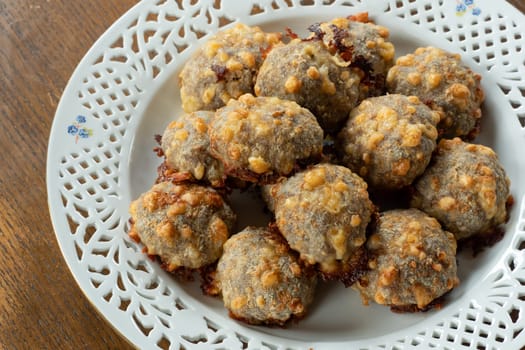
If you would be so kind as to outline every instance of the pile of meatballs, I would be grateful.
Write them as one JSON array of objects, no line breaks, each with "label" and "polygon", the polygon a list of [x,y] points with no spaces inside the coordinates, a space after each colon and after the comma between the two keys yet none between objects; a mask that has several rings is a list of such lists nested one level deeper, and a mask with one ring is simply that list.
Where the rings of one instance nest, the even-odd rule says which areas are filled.
[{"label": "pile of meatballs", "polygon": [[[460,56],[435,47],[423,47],[396,59],[388,29],[372,22],[364,12],[353,16],[312,24],[303,39],[287,28],[285,34],[264,32],[260,28],[239,24],[211,36],[184,66],[179,76],[183,115],[170,122],[159,140],[158,155],[163,158],[155,185],[130,204],[130,237],[143,244],[145,253],[158,259],[165,270],[181,275],[200,271],[204,294],[221,297],[231,317],[252,324],[279,325],[305,317],[315,297],[316,285],[335,279],[359,293],[365,305],[372,301],[398,311],[410,312],[426,310],[441,304],[444,295],[458,285],[456,254],[458,242],[487,242],[501,234],[512,200],[509,190],[510,182],[493,149],[472,142],[480,130],[482,92],[479,75],[461,63]],[[236,227],[236,215],[228,202],[232,191],[256,188],[273,218],[267,227]]]}]

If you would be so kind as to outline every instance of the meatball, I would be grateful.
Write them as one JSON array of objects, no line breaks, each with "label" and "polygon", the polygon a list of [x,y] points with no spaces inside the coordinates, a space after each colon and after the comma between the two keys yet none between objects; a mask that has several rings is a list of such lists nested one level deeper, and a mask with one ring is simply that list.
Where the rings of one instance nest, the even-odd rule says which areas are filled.
[{"label": "meatball", "polygon": [[395,51],[394,45],[388,41],[389,35],[389,30],[385,27],[373,23],[369,21],[367,13],[362,13],[346,18],[336,18],[328,22],[318,23],[313,25],[308,29],[313,33],[309,38],[322,40],[331,53],[335,54],[342,60],[354,67],[359,68],[363,77],[360,84],[361,98],[383,95],[385,88],[385,79],[388,71],[394,63]]},{"label": "meatball", "polygon": [[301,258],[310,264],[317,264],[319,270],[325,279],[338,279],[349,285],[353,283],[361,265],[366,264],[363,246],[366,240],[366,228],[375,209],[368,196],[367,185],[362,179],[347,168],[341,166],[329,164],[318,164],[308,169],[295,175],[281,183],[273,200],[275,210],[276,224],[292,248],[300,253]]},{"label": "meatball", "polygon": [[440,297],[458,284],[456,260],[456,240],[452,234],[442,229],[438,221],[418,209],[398,209],[381,213],[376,226],[368,240],[366,245],[370,255],[368,272],[353,285],[360,293],[365,304],[372,300],[379,304],[391,306],[392,310],[413,311],[427,309],[434,300]]},{"label": "meatball", "polygon": [[224,252],[218,263],[216,276],[225,306],[230,312],[231,317],[253,324],[271,324],[282,325],[291,319],[298,319],[305,316],[309,306],[313,301],[317,280],[316,274],[311,268],[304,266],[280,235],[266,228],[249,227],[231,237],[224,246]]},{"label": "meatball", "polygon": [[430,165],[421,177],[414,183],[414,187],[411,205],[420,209],[439,220],[445,229],[453,233],[458,240],[476,235],[481,235],[495,233],[496,228],[508,220],[507,202],[511,200],[509,193],[510,182],[494,151],[488,147],[481,145],[467,143],[457,138],[450,140],[443,139],[439,142],[436,153]]},{"label": "meatball", "polygon": [[225,177],[222,163],[214,158],[209,153],[209,148],[208,125],[215,113],[208,111],[198,111],[190,114],[185,114],[176,120],[171,122],[166,128],[162,137],[161,145],[165,158],[165,160],[169,168],[180,173],[189,174],[194,180],[204,180],[215,187],[221,187],[224,183]]},{"label": "meatball", "polygon": [[240,23],[233,27],[219,32],[208,40],[185,64],[179,76],[180,82],[180,91],[183,110],[189,113],[199,110],[214,110],[225,105],[232,98],[237,98],[245,93],[252,93],[257,73],[266,53],[276,44],[280,42],[281,34],[277,33],[266,33],[257,27],[250,27]]},{"label": "meatball", "polygon": [[365,179],[372,188],[393,190],[402,188],[412,183],[415,178],[423,173],[429,162],[436,145],[437,133],[436,126],[439,121],[439,114],[420,102],[418,97],[393,94],[383,96],[368,98],[352,111],[346,125],[338,136],[338,150],[342,164],[348,167]]},{"label": "meatball", "polygon": [[275,209],[274,200],[278,191],[280,186],[280,182],[282,182],[286,178],[282,178],[275,182],[276,183],[266,184],[260,187],[260,191],[261,197],[266,206],[266,207],[271,213],[275,213]]},{"label": "meatball", "polygon": [[395,65],[389,71],[387,77],[387,89],[389,93],[395,93],[418,96],[423,102],[441,113],[441,120],[438,126],[441,135],[445,138],[452,138],[457,136],[467,140],[472,139],[479,133],[479,124],[481,116],[480,105],[484,99],[484,95],[480,85],[481,76],[461,63],[459,54],[453,54],[434,47],[417,48],[414,53],[398,58]]},{"label": "meatball", "polygon": [[254,90],[258,96],[274,96],[284,99],[291,100],[308,109],[316,116],[319,123],[326,132],[335,132],[340,128],[346,119],[350,110],[357,104],[359,96],[358,86],[360,81],[359,75],[344,62],[336,60],[320,41],[303,41],[296,39],[285,45],[277,46],[269,53],[258,74]]},{"label": "meatball", "polygon": [[215,262],[222,255],[222,247],[228,238],[235,222],[235,214],[216,191],[212,189],[193,184],[174,184],[170,182],[163,182],[153,186],[150,190],[144,193],[130,205],[131,220],[132,224],[129,234],[134,239],[143,243],[147,254],[159,256],[166,271],[174,271],[181,267],[189,269],[197,269]]},{"label": "meatball", "polygon": [[305,161],[319,157],[322,151],[323,143],[323,132],[312,113],[294,102],[284,100],[274,97],[255,97],[250,94],[245,94],[237,100],[230,100],[226,106],[218,110],[210,126],[210,151],[213,156],[222,161],[227,174],[240,179],[252,182],[258,182],[269,177],[290,174],[299,161]]}]

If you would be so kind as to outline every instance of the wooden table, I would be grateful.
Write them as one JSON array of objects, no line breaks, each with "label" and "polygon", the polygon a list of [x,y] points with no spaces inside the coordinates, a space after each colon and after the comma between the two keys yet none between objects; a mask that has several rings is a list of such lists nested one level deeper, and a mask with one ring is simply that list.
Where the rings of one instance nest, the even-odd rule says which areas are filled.
[{"label": "wooden table", "polygon": [[136,0],[67,0],[0,0],[0,94],[1,98],[0,137],[0,349],[133,349],[98,313],[78,288],[60,253],[49,218],[45,180],[47,144],[54,113],[63,90],[74,69],[96,39],[119,17],[135,4]]},{"label": "wooden table", "polygon": [[[49,218],[46,195],[45,174],[47,142],[55,110],[63,90],[75,67],[92,44],[118,17],[135,4],[135,0],[67,0],[0,0],[0,253],[0,349],[128,349],[132,348],[98,313],[80,291],[61,256]],[[525,11],[525,0],[510,0],[520,11]]]}]

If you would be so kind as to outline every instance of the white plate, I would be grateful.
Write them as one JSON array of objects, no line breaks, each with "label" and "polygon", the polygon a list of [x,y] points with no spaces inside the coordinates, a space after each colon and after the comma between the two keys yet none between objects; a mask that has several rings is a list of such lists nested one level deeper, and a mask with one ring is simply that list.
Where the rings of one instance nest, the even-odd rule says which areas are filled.
[{"label": "white plate", "polygon": [[[268,0],[235,1],[183,0],[179,6],[174,0],[140,2],[114,24],[95,44],[78,66],[65,91],[57,111],[50,136],[47,169],[49,204],[56,235],[66,261],[81,288],[89,299],[114,327],[139,348],[202,349],[396,349],[417,347],[458,349],[519,348],[525,344],[525,215],[523,199],[525,191],[525,159],[521,153],[525,148],[525,41],[524,16],[504,1],[400,0],[382,1],[334,0],[330,1]],[[223,25],[238,21],[281,32],[286,26],[301,34],[313,22],[367,10],[373,20],[389,28],[398,56],[419,46],[430,45],[461,53],[465,63],[483,75],[482,83],[487,95],[480,141],[496,150],[512,181],[512,193],[516,201],[502,241],[475,258],[467,254],[459,256],[460,285],[449,297],[444,309],[418,314],[395,314],[378,305],[363,306],[356,292],[331,283],[320,289],[312,311],[306,319],[285,329],[247,326],[229,319],[219,300],[203,296],[196,283],[179,283],[141,253],[141,248],[126,236],[129,202],[152,185],[159,159],[153,154],[154,134],[162,133],[167,123],[181,113],[176,76],[182,65],[199,44]],[[259,209],[241,212],[242,223],[254,223]]]}]

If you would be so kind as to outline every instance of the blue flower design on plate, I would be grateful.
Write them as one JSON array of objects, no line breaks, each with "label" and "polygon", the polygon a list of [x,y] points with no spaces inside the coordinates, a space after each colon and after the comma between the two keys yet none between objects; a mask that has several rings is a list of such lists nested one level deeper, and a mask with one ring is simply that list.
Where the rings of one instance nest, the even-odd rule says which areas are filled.
[{"label": "blue flower design on plate", "polygon": [[473,9],[472,10],[472,14],[476,16],[479,16],[481,13],[481,9],[477,7]]},{"label": "blue flower design on plate", "polygon": [[78,132],[78,127],[75,125],[69,125],[67,130],[68,134],[72,135],[76,135]]},{"label": "blue flower design on plate", "polygon": [[91,135],[90,134],[87,130],[83,128],[78,131],[78,136],[81,138],[87,138]]},{"label": "blue flower design on plate", "polygon": [[475,0],[456,0],[456,15],[458,16],[462,16],[470,10],[473,16],[478,16],[482,13],[480,8],[475,6],[474,1]]},{"label": "blue flower design on plate", "polygon": [[78,115],[73,123],[67,127],[67,133],[70,135],[75,137],[75,143],[77,143],[80,137],[81,138],[86,139],[93,135],[93,133],[92,129],[86,127],[81,125],[86,123],[86,117],[82,115]]},{"label": "blue flower design on plate", "polygon": [[467,6],[465,4],[461,3],[456,5],[456,12],[459,13],[463,13],[467,11]]}]

